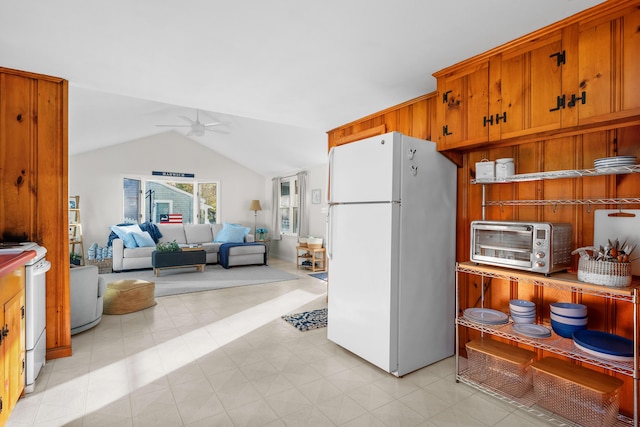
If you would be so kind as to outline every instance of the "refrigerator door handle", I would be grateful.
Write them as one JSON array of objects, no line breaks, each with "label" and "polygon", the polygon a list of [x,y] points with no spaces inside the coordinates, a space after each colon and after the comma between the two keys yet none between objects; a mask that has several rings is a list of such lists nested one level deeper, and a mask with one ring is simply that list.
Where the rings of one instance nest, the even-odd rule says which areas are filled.
[{"label": "refrigerator door handle", "polygon": [[328,196],[327,194],[328,203],[331,203],[333,194],[332,189],[333,164],[334,152],[334,148],[336,147],[332,147],[329,152],[328,159]]},{"label": "refrigerator door handle", "polygon": [[329,204],[328,209],[328,232],[327,253],[327,257],[330,261],[332,258],[333,236],[332,217],[332,209],[334,205],[333,204]]}]

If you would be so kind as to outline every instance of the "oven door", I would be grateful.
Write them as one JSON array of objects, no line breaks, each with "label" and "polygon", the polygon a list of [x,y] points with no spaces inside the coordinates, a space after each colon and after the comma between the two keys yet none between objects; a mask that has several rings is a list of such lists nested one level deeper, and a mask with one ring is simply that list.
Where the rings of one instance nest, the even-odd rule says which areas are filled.
[{"label": "oven door", "polygon": [[523,269],[531,269],[533,264],[533,252],[532,254],[534,231],[534,227],[530,225],[514,224],[485,224],[479,223],[472,226],[471,260],[475,262],[501,266],[512,267]]}]

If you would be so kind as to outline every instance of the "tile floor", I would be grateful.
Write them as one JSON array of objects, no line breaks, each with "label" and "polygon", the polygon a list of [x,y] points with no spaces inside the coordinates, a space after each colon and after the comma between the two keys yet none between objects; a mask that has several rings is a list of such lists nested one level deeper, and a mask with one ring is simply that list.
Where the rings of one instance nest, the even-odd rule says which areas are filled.
[{"label": "tile floor", "polygon": [[41,426],[322,426],[528,426],[546,425],[536,419],[454,380],[454,359],[450,358],[400,378],[388,374],[328,341],[325,329],[301,332],[280,319],[280,315],[326,307],[326,283],[282,260],[270,260],[270,265],[300,275],[297,280],[159,298],[155,307],[139,312],[118,316],[105,315],[98,327],[72,337],[73,356],[49,361],[38,378],[35,391],[19,401],[7,424],[12,427]]}]

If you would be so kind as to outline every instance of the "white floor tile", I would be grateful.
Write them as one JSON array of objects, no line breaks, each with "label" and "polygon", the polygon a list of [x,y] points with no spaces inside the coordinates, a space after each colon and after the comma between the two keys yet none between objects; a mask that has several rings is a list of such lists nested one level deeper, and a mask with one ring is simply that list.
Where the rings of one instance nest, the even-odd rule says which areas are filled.
[{"label": "white floor tile", "polygon": [[301,332],[280,319],[280,315],[326,307],[326,283],[311,277],[293,264],[273,259],[270,265],[300,276],[298,280],[157,298],[157,304],[149,309],[125,315],[104,315],[99,326],[72,337],[73,357],[48,361],[36,382],[35,391],[20,399],[9,420],[8,427],[103,426],[186,426],[190,427],[213,426],[321,427],[326,426],[370,427],[409,426],[540,426],[539,420],[454,381],[455,359],[449,358],[401,378],[396,378],[327,340],[326,329]]}]

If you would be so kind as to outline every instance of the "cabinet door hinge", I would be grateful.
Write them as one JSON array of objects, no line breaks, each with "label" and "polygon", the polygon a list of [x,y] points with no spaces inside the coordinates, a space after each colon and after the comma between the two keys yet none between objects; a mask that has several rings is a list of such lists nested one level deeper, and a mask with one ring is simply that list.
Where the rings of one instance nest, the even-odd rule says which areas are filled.
[{"label": "cabinet door hinge", "polygon": [[489,118],[486,117],[488,116],[484,116],[483,119],[483,126],[486,127],[488,122],[489,125],[493,125],[493,116],[489,116]]},{"label": "cabinet door hinge", "polygon": [[582,91],[581,97],[576,97],[575,93],[571,95],[571,99],[568,101],[567,106],[571,108],[575,106],[576,105],[578,100],[580,100],[582,105],[586,103],[586,92]]},{"label": "cabinet door hinge", "polygon": [[496,120],[496,124],[499,124],[502,119],[505,124],[507,121],[507,115],[505,110],[502,115],[496,114],[495,118]]},{"label": "cabinet door hinge", "polygon": [[452,133],[448,131],[448,125],[444,125],[443,128],[443,136],[453,135],[452,134]]},{"label": "cabinet door hinge", "polygon": [[562,52],[558,52],[554,53],[549,56],[551,58],[556,58],[556,63],[558,67],[564,64],[566,64],[566,52],[564,49]]},{"label": "cabinet door hinge", "polygon": [[25,306],[22,306],[21,309],[21,319],[25,319]]},{"label": "cabinet door hinge", "polygon": [[561,95],[563,96],[557,96],[557,103],[556,107],[549,110],[550,111],[555,111],[560,110],[560,109],[565,107],[565,103],[566,99],[565,95]]},{"label": "cabinet door hinge", "polygon": [[444,92],[442,96],[442,103],[447,103],[448,101],[448,94],[452,92],[451,90]]}]

